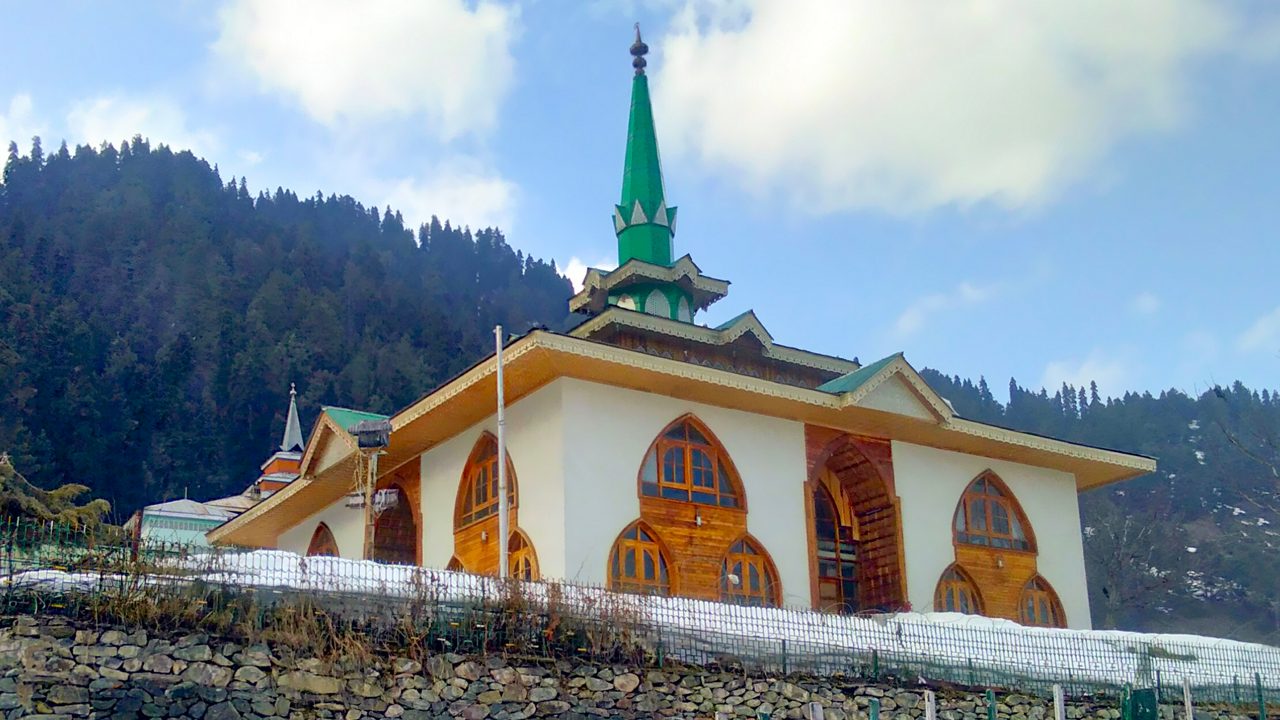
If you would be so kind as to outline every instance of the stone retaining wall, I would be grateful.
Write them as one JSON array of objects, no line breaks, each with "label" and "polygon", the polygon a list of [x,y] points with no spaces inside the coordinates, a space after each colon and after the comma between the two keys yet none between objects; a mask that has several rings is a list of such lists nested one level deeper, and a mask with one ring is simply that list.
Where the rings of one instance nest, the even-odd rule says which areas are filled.
[{"label": "stone retaining wall", "polygon": [[[917,720],[924,717],[922,689],[860,683],[837,678],[759,677],[694,668],[658,669],[513,659],[503,657],[471,658],[450,654],[431,655],[422,662],[406,658],[328,663],[295,655],[286,648],[228,642],[196,633],[175,633],[166,637],[140,630],[96,628],[57,617],[39,618],[23,616],[4,618],[0,632],[0,717],[17,718],[139,717],[226,720],[269,718],[374,718],[496,720],[535,718],[756,718],[762,716],[809,720],[808,702],[822,703],[824,720],[866,720],[871,698],[879,698],[883,720]],[[986,720],[986,706],[981,694],[939,691],[938,720]],[[1015,695],[998,696],[998,720],[1040,720],[1053,714],[1046,699]],[[1070,720],[1114,720],[1121,717],[1115,706],[1072,702],[1066,709]],[[1194,720],[1251,720],[1246,716],[1204,709]],[[1162,720],[1183,720],[1181,708],[1164,707]]]}]

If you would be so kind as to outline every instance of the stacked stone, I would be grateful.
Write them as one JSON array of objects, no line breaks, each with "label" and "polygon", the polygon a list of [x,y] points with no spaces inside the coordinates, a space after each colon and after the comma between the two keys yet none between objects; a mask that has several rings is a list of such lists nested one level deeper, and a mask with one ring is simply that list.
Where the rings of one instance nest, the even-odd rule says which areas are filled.
[{"label": "stacked stone", "polygon": [[[347,720],[374,718],[496,720],[609,718],[613,719],[652,718],[692,719],[769,717],[808,720],[809,702],[821,703],[824,720],[866,720],[872,698],[878,699],[884,720],[919,720],[925,716],[923,694],[916,690],[851,682],[838,678],[767,678],[695,668],[647,669],[563,661],[541,663],[513,661],[503,657],[472,658],[451,654],[432,654],[422,663],[405,657],[331,663],[296,657],[287,648],[231,642],[194,632],[158,637],[141,630],[91,628],[62,619],[19,616],[0,621],[0,713],[6,720],[96,717],[194,718],[198,720],[235,720],[327,718]],[[1044,720],[1053,716],[1047,698],[1003,694],[996,709],[998,720]],[[939,693],[939,720],[986,720],[985,699],[976,693]],[[1114,720],[1121,716],[1116,707],[1069,704],[1066,715],[1072,720]],[[1251,720],[1222,710],[1197,710],[1195,720]],[[1161,707],[1163,720],[1182,720],[1181,707]]]}]

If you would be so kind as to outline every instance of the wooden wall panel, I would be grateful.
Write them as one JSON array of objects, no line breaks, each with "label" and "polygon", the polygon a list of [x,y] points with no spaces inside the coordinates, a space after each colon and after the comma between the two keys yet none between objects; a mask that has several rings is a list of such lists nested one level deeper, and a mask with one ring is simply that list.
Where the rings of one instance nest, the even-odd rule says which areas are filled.
[{"label": "wooden wall panel", "polygon": [[[673,594],[701,599],[717,600],[720,596],[720,583],[723,557],[731,544],[746,533],[747,515],[744,510],[714,507],[650,497],[640,497],[641,518],[660,538],[668,553],[669,570],[673,575]],[[696,523],[699,514],[702,520],[701,527]]]},{"label": "wooden wall panel", "polygon": [[[454,556],[467,572],[480,574],[497,575],[498,571],[500,547],[498,543],[499,533],[499,517],[495,514],[454,532]],[[515,532],[518,528],[518,508],[512,508],[509,513],[509,532]]]},{"label": "wooden wall panel", "polygon": [[814,388],[839,376],[836,372],[786,362],[763,355],[763,347],[752,337],[744,336],[730,345],[710,346],[628,328],[606,330],[592,336],[592,340],[607,343],[630,350],[704,366],[728,370],[740,374],[799,387]]},{"label": "wooden wall panel", "polygon": [[1024,586],[1038,572],[1035,553],[968,545],[955,545],[956,564],[968,574],[975,584],[982,599],[985,614],[992,617],[1008,618],[1016,621],[1019,617],[1018,604]]}]

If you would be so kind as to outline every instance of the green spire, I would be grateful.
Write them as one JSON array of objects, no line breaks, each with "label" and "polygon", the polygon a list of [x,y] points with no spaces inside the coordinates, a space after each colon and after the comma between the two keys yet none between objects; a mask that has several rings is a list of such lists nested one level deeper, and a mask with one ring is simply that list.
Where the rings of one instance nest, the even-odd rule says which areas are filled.
[{"label": "green spire", "polygon": [[672,245],[677,208],[667,206],[665,202],[659,155],[645,67],[648,46],[642,41],[637,23],[635,41],[630,50],[635,70],[633,83],[621,203],[615,207],[614,220],[618,243],[620,265],[634,258],[658,265],[671,266],[673,258]]}]

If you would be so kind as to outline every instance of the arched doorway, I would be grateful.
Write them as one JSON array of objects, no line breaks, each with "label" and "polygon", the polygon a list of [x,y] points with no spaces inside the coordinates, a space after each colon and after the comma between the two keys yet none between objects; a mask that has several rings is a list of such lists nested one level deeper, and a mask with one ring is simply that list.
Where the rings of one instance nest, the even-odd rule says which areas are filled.
[{"label": "arched doorway", "polygon": [[897,611],[906,606],[906,596],[898,501],[893,489],[892,468],[889,446],[886,442],[833,433],[809,434],[811,464],[806,493],[811,506],[809,531],[815,607],[838,612]]},{"label": "arched doorway", "polygon": [[395,485],[391,488],[397,491],[397,501],[390,507],[380,512],[375,521],[373,560],[391,564],[417,564],[417,551],[418,529],[408,495],[401,486]]}]

